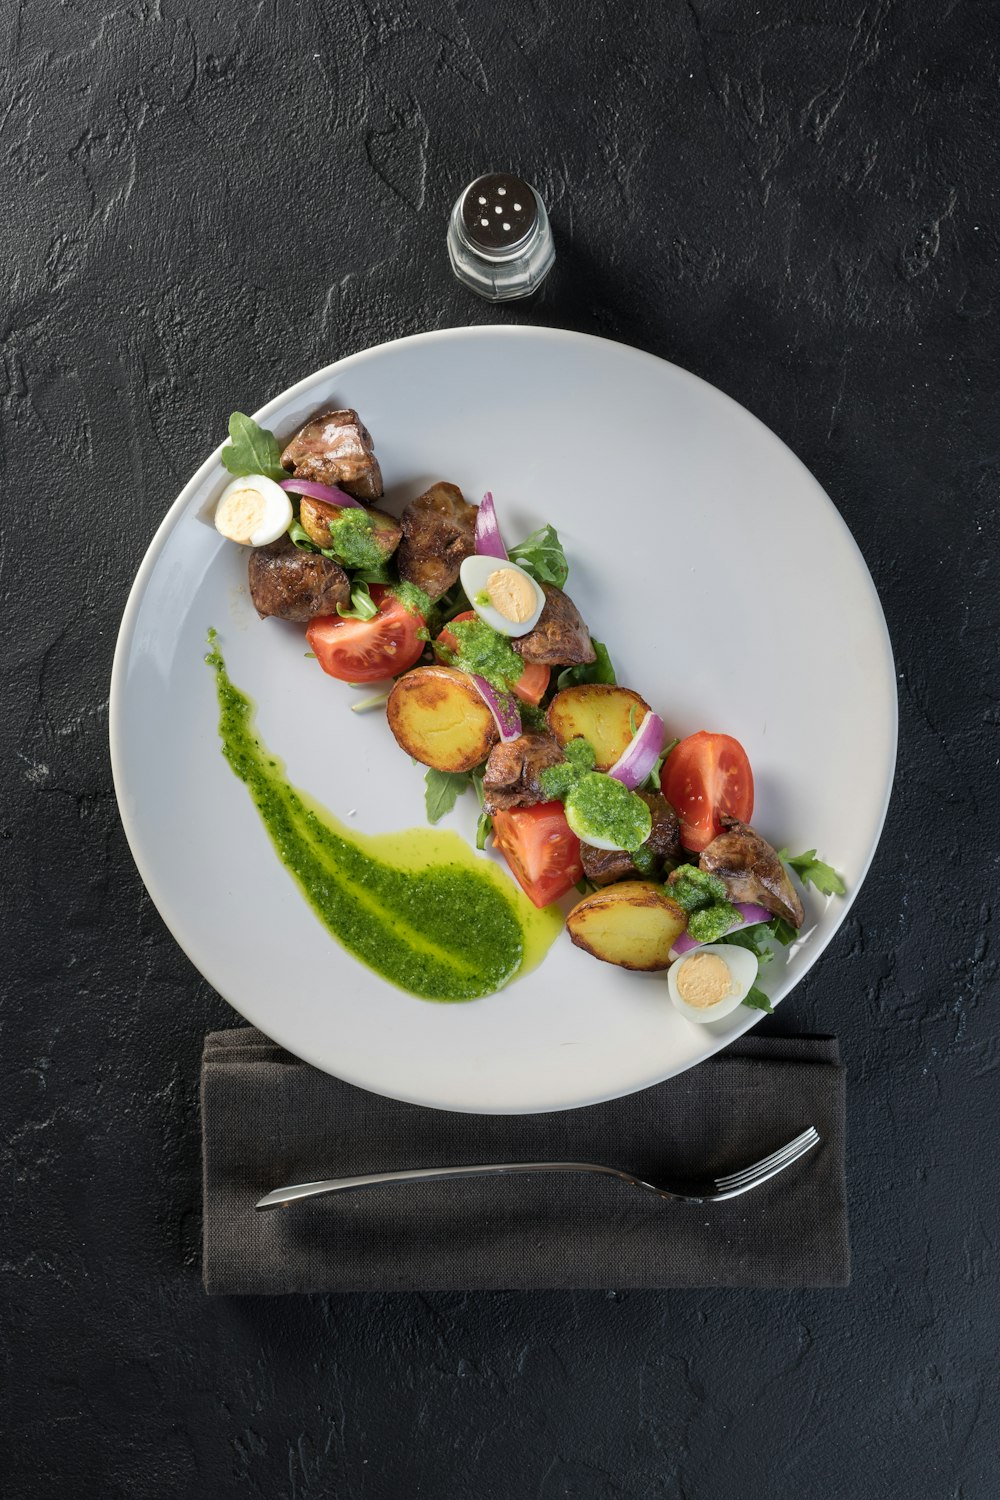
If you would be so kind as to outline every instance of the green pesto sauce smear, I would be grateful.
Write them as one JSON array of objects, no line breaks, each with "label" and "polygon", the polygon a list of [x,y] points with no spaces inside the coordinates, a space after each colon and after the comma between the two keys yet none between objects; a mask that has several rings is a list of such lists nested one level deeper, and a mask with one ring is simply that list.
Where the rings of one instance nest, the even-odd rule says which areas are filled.
[{"label": "green pesto sauce smear", "polygon": [[367,513],[359,508],[351,507],[343,510],[329,525],[334,551],[345,566],[352,569],[378,569],[385,559],[385,548],[377,541],[375,523]]},{"label": "green pesto sauce smear", "polygon": [[497,868],[477,856],[457,833],[414,828],[398,834],[368,836],[350,830],[286,779],[283,766],[256,737],[252,701],[231,682],[213,629],[206,661],[214,670],[220,712],[219,729],[223,752],[234,773],[244,782],[281,860],[323,925],[353,955],[391,983],[423,999],[444,1002],[467,1001],[491,994],[540,961],[563,925],[558,907],[536,910]]},{"label": "green pesto sauce smear", "polygon": [[609,841],[616,847],[630,852],[638,850],[650,836],[652,825],[650,809],[642,798],[611,776],[592,771],[582,775],[569,792],[565,801],[566,818],[571,829],[584,841],[595,836]]},{"label": "green pesto sauce smear", "polygon": [[391,591],[409,613],[420,616],[426,621],[432,608],[432,602],[430,596],[418,586],[408,581],[402,581],[391,584]]},{"label": "green pesto sauce smear", "polygon": [[483,677],[493,687],[501,691],[509,691],[524,673],[524,660],[513,651],[508,637],[495,630],[484,621],[477,619],[464,621],[452,621],[448,628],[459,644],[453,664],[460,670]]}]

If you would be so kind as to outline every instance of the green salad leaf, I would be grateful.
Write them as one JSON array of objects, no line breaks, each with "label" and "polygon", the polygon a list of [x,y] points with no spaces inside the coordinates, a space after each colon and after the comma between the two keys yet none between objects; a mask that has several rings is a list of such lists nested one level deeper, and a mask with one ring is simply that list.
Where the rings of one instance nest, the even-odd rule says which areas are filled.
[{"label": "green salad leaf", "polygon": [[561,588],[567,580],[569,569],[563,548],[556,531],[551,525],[546,525],[529,535],[523,542],[511,549],[509,556],[540,583],[547,583]]},{"label": "green salad leaf", "polygon": [[351,587],[351,607],[346,610],[343,606],[337,605],[337,612],[340,617],[361,620],[371,620],[378,614],[378,606],[372,598],[367,584],[355,581]]},{"label": "green salad leaf", "polygon": [[773,1013],[773,1006],[768,996],[754,984],[742,1001],[743,1005],[769,1013]]},{"label": "green salad leaf", "polygon": [[470,776],[468,772],[447,772],[429,768],[425,775],[425,804],[428,823],[435,824],[454,807],[458,797],[470,784]]},{"label": "green salad leaf", "polygon": [[803,884],[812,884],[823,894],[835,894],[842,895],[846,893],[846,886],[841,876],[828,864],[817,858],[817,852],[814,848],[796,856],[791,856],[786,847],[778,851],[779,857],[794,870]]},{"label": "green salad leaf", "polygon": [[273,434],[269,431],[260,427],[252,418],[240,412],[232,412],[228,426],[230,441],[222,450],[222,463],[229,472],[237,476],[262,474],[276,481],[287,479],[289,475],[280,462],[281,448]]},{"label": "green salad leaf", "polygon": [[617,685],[617,677],[606,646],[595,638],[591,638],[591,643],[595,651],[596,658],[594,662],[567,667],[558,675],[557,686],[559,690],[582,684],[601,683],[611,685]]},{"label": "green salad leaf", "polygon": [[320,550],[315,545],[297,517],[292,519],[287,534],[290,539],[299,550],[316,553]]}]

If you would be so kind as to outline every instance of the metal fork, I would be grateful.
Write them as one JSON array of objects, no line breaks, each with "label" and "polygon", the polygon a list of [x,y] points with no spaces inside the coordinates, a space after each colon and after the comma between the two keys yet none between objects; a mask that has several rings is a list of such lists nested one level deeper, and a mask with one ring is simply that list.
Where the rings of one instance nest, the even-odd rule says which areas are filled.
[{"label": "metal fork", "polygon": [[581,1162],[528,1162],[508,1164],[455,1166],[400,1171],[324,1180],[281,1187],[269,1193],[255,1205],[259,1212],[332,1193],[393,1183],[435,1181],[476,1177],[547,1172],[581,1172],[613,1177],[672,1202],[699,1204],[721,1202],[749,1192],[785,1170],[819,1143],[821,1138],[812,1126],[786,1144],[760,1161],[741,1170],[700,1183],[689,1183],[682,1188],[650,1183],[625,1170],[601,1164]]}]

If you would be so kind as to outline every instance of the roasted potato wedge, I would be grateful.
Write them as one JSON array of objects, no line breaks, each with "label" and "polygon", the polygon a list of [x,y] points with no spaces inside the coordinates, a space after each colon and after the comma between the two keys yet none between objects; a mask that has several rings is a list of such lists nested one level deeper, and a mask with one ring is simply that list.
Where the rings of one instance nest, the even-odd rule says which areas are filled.
[{"label": "roasted potato wedge", "polygon": [[608,684],[585,684],[564,689],[556,694],[547,712],[547,722],[561,747],[579,736],[590,742],[596,752],[596,770],[609,770],[633,739],[633,723],[636,730],[650,707],[636,692]]},{"label": "roasted potato wedge", "polygon": [[[324,549],[331,548],[332,541],[329,525],[344,513],[344,507],[303,496],[300,502],[300,517],[301,525],[315,545]],[[402,535],[402,529],[398,520],[384,512],[372,508],[366,510],[367,517],[374,523],[374,539],[378,544],[384,559],[388,559],[395,552]]]},{"label": "roasted potato wedge", "polygon": [[467,675],[449,667],[434,665],[416,668],[398,679],[389,696],[387,707],[388,724],[400,747],[418,761],[439,771],[460,772],[470,770],[484,761],[500,737],[493,716]]},{"label": "roasted potato wedge", "polygon": [[568,913],[567,926],[573,943],[600,960],[631,970],[654,971],[668,968],[670,950],[687,925],[687,916],[681,907],[664,893],[662,887],[652,882],[636,880],[622,882],[605,888],[583,899]]}]

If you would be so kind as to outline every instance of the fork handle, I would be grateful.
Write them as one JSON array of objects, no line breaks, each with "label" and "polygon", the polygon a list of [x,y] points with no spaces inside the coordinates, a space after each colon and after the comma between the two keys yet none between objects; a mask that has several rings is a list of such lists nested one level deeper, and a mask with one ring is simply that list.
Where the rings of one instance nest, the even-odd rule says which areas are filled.
[{"label": "fork handle", "polygon": [[676,1197],[625,1171],[601,1164],[582,1162],[524,1162],[520,1163],[454,1166],[398,1171],[316,1181],[281,1187],[263,1197],[255,1206],[259,1212],[311,1198],[353,1189],[360,1189],[394,1183],[434,1181],[490,1176],[536,1173],[589,1173],[614,1177],[630,1185],[656,1192],[665,1197]]}]

